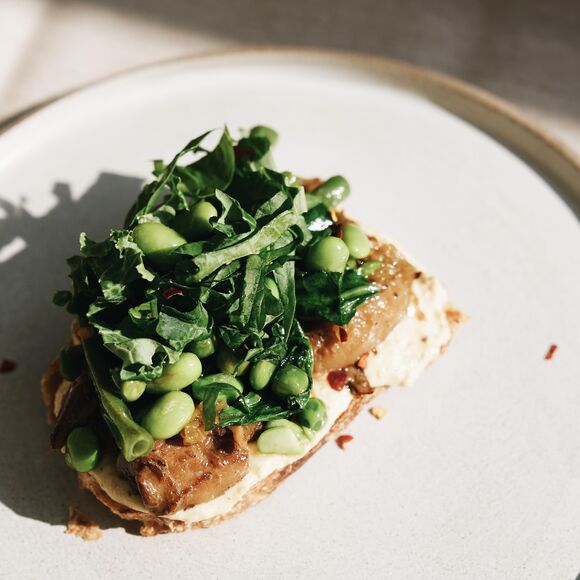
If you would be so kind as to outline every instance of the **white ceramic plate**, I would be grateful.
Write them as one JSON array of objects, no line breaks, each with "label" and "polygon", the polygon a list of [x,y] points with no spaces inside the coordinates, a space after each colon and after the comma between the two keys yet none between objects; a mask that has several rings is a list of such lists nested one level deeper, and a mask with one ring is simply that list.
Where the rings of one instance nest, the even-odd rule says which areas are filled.
[{"label": "white ceramic plate", "polygon": [[[17,371],[0,376],[0,575],[4,578],[183,578],[372,578],[573,578],[580,570],[578,543],[580,536],[580,316],[580,229],[576,217],[550,183],[555,178],[565,195],[572,195],[580,180],[575,160],[500,104],[458,83],[386,61],[318,53],[252,52],[167,64],[121,76],[71,95],[26,118],[0,136],[0,300],[0,356],[18,361]],[[302,175],[346,174],[354,192],[346,207],[354,216],[394,238],[429,271],[441,277],[455,302],[472,316],[446,354],[413,388],[391,390],[381,397],[389,416],[380,423],[364,411],[349,431],[356,439],[346,453],[331,443],[264,502],[231,521],[211,529],[147,539],[130,534],[88,495],[75,490],[74,475],[46,451],[48,433],[37,387],[40,374],[67,338],[68,317],[51,304],[52,291],[67,286],[65,258],[76,251],[79,229],[97,237],[120,220],[150,169],[150,159],[170,156],[192,136],[225,123],[233,130],[259,123],[274,125],[281,135],[276,160]],[[68,505],[74,505],[105,524],[104,539],[88,544],[64,533]],[[474,126],[475,123],[518,149],[520,157]],[[560,345],[552,361],[543,360],[550,343]],[[520,158],[529,158],[551,177],[549,181]]]}]

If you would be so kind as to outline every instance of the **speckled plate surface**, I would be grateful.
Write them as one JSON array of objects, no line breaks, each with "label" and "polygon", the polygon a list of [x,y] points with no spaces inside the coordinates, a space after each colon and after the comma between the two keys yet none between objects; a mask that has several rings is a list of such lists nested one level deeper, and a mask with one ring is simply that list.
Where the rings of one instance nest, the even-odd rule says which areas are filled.
[{"label": "speckled plate surface", "polygon": [[[0,375],[0,577],[5,578],[179,578],[353,578],[574,578],[580,571],[577,546],[580,535],[580,308],[580,228],[572,207],[580,189],[580,171],[574,158],[502,103],[463,84],[386,60],[316,52],[262,51],[189,59],[135,71],[77,92],[39,110],[0,135],[0,357],[17,361],[14,372]],[[453,300],[472,316],[444,357],[411,388],[389,390],[380,398],[389,415],[380,422],[364,411],[348,432],[356,438],[346,452],[331,443],[259,506],[216,528],[142,540],[74,486],[74,475],[46,451],[48,432],[38,392],[38,378],[67,337],[67,317],[51,304],[52,291],[67,286],[65,258],[75,252],[80,229],[98,238],[120,220],[150,168],[150,159],[169,156],[193,135],[225,123],[233,130],[259,123],[273,125],[282,135],[277,153],[278,164],[305,175],[346,174],[354,189],[346,208],[355,217],[395,239],[426,269],[444,281]],[[64,534],[69,504],[100,521],[105,531],[101,541],[86,543]],[[551,343],[559,346],[551,361],[543,358]]]}]

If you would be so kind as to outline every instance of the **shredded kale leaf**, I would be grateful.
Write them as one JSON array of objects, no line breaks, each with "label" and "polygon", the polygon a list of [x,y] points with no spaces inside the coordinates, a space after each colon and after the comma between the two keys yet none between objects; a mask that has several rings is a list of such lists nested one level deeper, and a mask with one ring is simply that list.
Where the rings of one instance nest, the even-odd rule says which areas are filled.
[{"label": "shredded kale leaf", "polygon": [[[127,215],[123,228],[112,229],[107,239],[96,243],[83,233],[80,237],[80,254],[68,260],[73,291],[57,291],[53,301],[78,316],[80,324],[93,327],[98,335],[91,345],[92,359],[107,362],[106,369],[99,365],[97,388],[103,416],[109,425],[131,415],[142,403],[119,403],[115,385],[131,380],[150,382],[161,376],[165,366],[174,362],[197,341],[215,339],[218,349],[227,348],[244,364],[267,359],[280,366],[291,362],[309,375],[309,388],[297,396],[279,397],[268,387],[258,393],[251,390],[243,376],[244,392],[240,393],[228,384],[218,384],[198,394],[206,427],[241,425],[291,416],[300,410],[310,398],[313,364],[312,349],[300,321],[324,319],[340,325],[347,324],[359,306],[379,289],[351,268],[342,273],[307,272],[302,263],[309,248],[324,236],[331,235],[334,223],[328,208],[322,203],[308,210],[305,193],[299,179],[275,169],[271,140],[249,131],[236,143],[225,128],[215,148],[208,150],[204,145],[211,131],[192,140],[168,163],[154,162],[153,180],[145,186]],[[170,267],[160,270],[135,241],[134,229],[141,224],[156,223],[171,227],[201,201],[209,203],[216,212],[209,220],[211,231],[201,239],[188,239],[170,252]],[[215,355],[203,360],[204,376],[217,372]],[[230,402],[223,409],[224,396]],[[120,435],[113,429],[116,441]]]}]

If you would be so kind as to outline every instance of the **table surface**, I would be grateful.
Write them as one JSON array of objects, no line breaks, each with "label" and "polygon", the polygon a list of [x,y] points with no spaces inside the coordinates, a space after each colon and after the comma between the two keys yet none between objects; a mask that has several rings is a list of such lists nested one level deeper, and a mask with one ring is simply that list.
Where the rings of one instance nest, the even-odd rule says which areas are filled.
[{"label": "table surface", "polygon": [[317,0],[225,2],[174,0],[35,0],[1,0],[0,5],[0,118],[5,118],[30,105],[99,78],[138,65],[169,58],[246,45],[308,45],[374,53],[401,59],[450,74],[491,91],[515,103],[540,125],[548,129],[580,154],[580,3],[576,0],[513,0],[508,3],[500,0],[407,0],[404,4],[393,0]]}]

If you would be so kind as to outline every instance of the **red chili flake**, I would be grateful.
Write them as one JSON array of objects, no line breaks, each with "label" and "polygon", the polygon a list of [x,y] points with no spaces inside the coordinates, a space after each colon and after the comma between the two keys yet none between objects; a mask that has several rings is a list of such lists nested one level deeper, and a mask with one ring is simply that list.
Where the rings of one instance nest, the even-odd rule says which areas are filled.
[{"label": "red chili flake", "polygon": [[341,343],[343,343],[347,341],[349,336],[348,333],[348,331],[343,327],[339,327],[339,338]]},{"label": "red chili flake", "polygon": [[12,360],[8,359],[2,359],[2,361],[0,364],[0,374],[7,374],[13,372],[16,368],[16,362]]},{"label": "red chili flake", "polygon": [[368,356],[369,358],[369,353],[367,352],[362,355],[359,359],[356,364],[357,367],[361,369],[365,369],[367,366]]},{"label": "red chili flake", "polygon": [[335,223],[332,228],[332,235],[342,240],[343,238],[343,225],[339,223]]},{"label": "red chili flake", "polygon": [[340,435],[336,440],[337,445],[341,448],[339,449],[345,450],[352,442],[354,438],[350,435]]},{"label": "red chili flake", "polygon": [[556,351],[558,347],[559,346],[555,344],[551,344],[549,348],[545,355],[545,360],[551,360]]},{"label": "red chili flake", "polygon": [[169,287],[162,293],[163,297],[168,300],[172,299],[174,296],[183,295],[183,291],[180,289],[173,287]]},{"label": "red chili flake", "polygon": [[327,377],[327,381],[330,387],[335,390],[340,391],[344,389],[349,381],[348,373],[344,370],[336,370],[328,373]]}]

